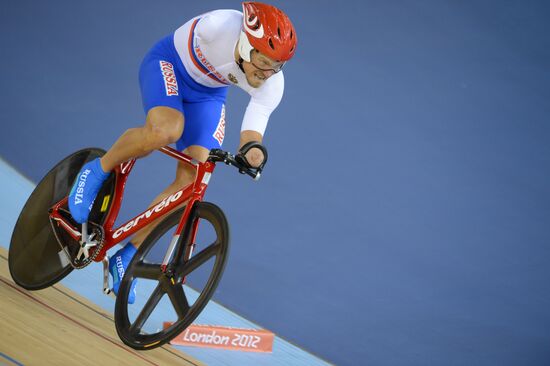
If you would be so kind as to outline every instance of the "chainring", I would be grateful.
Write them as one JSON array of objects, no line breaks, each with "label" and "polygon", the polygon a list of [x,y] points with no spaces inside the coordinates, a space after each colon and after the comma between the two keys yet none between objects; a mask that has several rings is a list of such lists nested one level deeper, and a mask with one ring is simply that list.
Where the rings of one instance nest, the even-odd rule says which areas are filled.
[{"label": "chainring", "polygon": [[[50,221],[54,234],[59,245],[69,260],[69,262],[73,268],[78,269],[84,268],[94,261],[103,248],[105,240],[104,230],[102,226],[94,222],[88,221],[89,238],[97,241],[97,245],[95,245],[87,258],[79,259],[77,256],[81,246],[80,242],[72,238],[62,226],[50,217]],[[69,211],[63,208],[59,208],[58,212],[63,216],[62,217],[74,226],[78,227],[79,224],[74,221]]]}]

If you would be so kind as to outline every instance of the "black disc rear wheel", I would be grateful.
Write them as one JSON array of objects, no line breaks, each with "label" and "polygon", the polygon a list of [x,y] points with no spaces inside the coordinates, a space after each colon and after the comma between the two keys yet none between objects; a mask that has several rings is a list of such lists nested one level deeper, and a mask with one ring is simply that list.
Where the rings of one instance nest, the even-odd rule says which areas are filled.
[{"label": "black disc rear wheel", "polygon": [[[214,293],[225,268],[229,247],[229,229],[227,221],[221,209],[211,203],[197,202],[192,209],[190,218],[184,229],[166,272],[161,271],[161,264],[176,227],[182,215],[183,209],[174,212],[156,227],[139,248],[136,254],[127,268],[120,286],[115,307],[115,323],[118,334],[124,343],[135,349],[152,349],[170,341],[191,324],[204,308]],[[188,261],[183,260],[184,254],[190,245],[194,244],[190,228],[197,224],[200,219],[196,241],[196,249]],[[131,282],[137,278],[137,303],[132,306],[127,305]],[[174,315],[172,321],[165,323],[170,312]],[[149,287],[148,296],[139,295],[146,291],[143,287]],[[200,232],[211,231],[209,235],[202,236]]]},{"label": "black disc rear wheel", "polygon": [[[74,153],[59,162],[38,184],[28,199],[17,220],[11,239],[8,260],[10,273],[15,282],[20,286],[29,290],[38,290],[51,286],[69,274],[73,268],[64,252],[59,245],[52,229],[48,212],[51,207],[69,194],[72,185],[81,168],[85,163],[103,155],[105,151],[98,148],[87,148]],[[114,173],[111,176],[98,195],[102,199],[95,201],[103,201],[104,196],[112,194],[114,186]],[[105,204],[102,211],[96,209],[96,203],[89,219],[100,223],[108,210]]]}]

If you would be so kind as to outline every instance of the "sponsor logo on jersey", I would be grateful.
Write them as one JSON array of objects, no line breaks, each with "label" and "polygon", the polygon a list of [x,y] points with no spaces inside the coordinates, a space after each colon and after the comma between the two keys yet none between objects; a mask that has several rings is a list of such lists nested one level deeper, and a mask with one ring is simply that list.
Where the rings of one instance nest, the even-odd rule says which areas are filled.
[{"label": "sponsor logo on jersey", "polygon": [[208,61],[198,45],[195,45],[194,50],[197,57],[202,64],[210,73],[214,75],[218,78],[220,82],[227,84],[229,84],[227,80],[223,77],[223,75],[219,73],[209,61]]},{"label": "sponsor logo on jersey", "polygon": [[173,206],[173,203],[177,201],[183,194],[183,189],[177,192],[164,199],[156,205],[145,212],[139,216],[132,220],[122,227],[116,230],[113,236],[114,239],[138,225],[139,221],[145,218],[150,218],[153,213],[158,213],[170,206]]},{"label": "sponsor logo on jersey", "polygon": [[177,80],[175,76],[173,65],[169,62],[160,60],[160,67],[164,80],[166,92],[166,96],[178,96],[178,89]]},{"label": "sponsor logo on jersey", "polygon": [[220,119],[216,129],[213,135],[214,139],[216,139],[220,145],[221,146],[223,142],[225,134],[225,105],[222,105],[222,107]]},{"label": "sponsor logo on jersey", "polygon": [[231,73],[229,73],[228,76],[229,79],[232,83],[237,84],[238,84],[238,81],[236,77]]}]

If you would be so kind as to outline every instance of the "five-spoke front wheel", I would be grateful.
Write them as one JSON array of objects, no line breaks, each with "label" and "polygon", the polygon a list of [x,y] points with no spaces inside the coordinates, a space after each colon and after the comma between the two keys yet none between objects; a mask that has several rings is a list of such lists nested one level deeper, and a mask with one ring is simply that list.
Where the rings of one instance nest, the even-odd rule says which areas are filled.
[{"label": "five-spoke front wheel", "polygon": [[[174,212],[158,225],[142,244],[127,269],[120,286],[115,308],[115,320],[117,332],[124,343],[135,349],[148,349],[160,346],[178,335],[194,321],[212,297],[225,268],[229,246],[229,228],[225,216],[218,206],[206,202],[197,202],[194,206],[166,270],[161,269],[162,261],[184,209]],[[131,283],[137,279],[136,305],[128,305],[128,299]],[[183,259],[191,246],[195,246],[193,254],[187,261]],[[172,308],[172,319],[167,319],[166,307]],[[163,311],[154,311],[162,307]],[[169,321],[163,327],[164,321]]]}]

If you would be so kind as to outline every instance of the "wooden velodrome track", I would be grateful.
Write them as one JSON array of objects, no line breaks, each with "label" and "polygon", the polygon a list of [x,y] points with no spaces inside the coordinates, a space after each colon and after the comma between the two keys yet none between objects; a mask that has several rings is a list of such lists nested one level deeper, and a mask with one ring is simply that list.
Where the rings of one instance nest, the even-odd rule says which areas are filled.
[{"label": "wooden velodrome track", "polygon": [[9,275],[6,250],[0,247],[0,365],[95,365],[99,366],[124,365],[205,365],[169,346],[146,351],[136,351],[124,345],[117,336],[112,315],[60,284],[38,291],[26,291],[15,284]]}]

